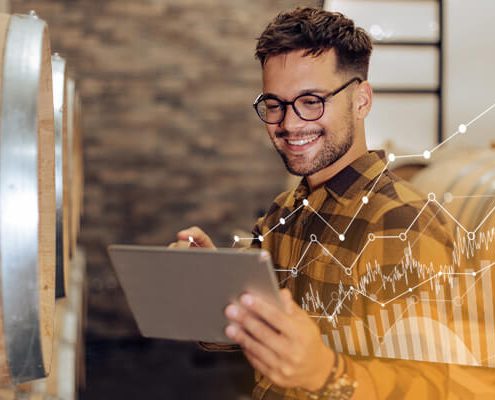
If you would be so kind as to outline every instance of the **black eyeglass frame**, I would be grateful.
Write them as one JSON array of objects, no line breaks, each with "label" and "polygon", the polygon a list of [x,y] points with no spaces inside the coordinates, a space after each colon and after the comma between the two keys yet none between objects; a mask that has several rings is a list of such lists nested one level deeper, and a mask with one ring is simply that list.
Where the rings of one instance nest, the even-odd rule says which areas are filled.
[{"label": "black eyeglass frame", "polygon": [[[333,91],[324,96],[322,96],[312,93],[304,93],[299,95],[291,101],[284,101],[273,95],[266,95],[262,93],[258,95],[256,99],[253,104],[253,108],[254,108],[258,116],[264,123],[269,124],[279,124],[285,119],[287,108],[290,105],[298,117],[305,121],[315,121],[321,118],[325,111],[325,104],[329,98],[333,97],[344,90],[354,82],[362,83],[364,80],[358,77],[355,77],[350,80],[339,87]],[[295,102],[300,98],[309,95],[314,96],[320,100],[322,104],[322,111],[320,115],[316,118],[310,118],[310,119],[302,117],[299,111],[295,106]],[[280,120],[273,122],[268,122],[263,119],[258,110],[258,104],[262,101],[267,99],[271,99],[276,100],[283,106],[283,108]]]}]

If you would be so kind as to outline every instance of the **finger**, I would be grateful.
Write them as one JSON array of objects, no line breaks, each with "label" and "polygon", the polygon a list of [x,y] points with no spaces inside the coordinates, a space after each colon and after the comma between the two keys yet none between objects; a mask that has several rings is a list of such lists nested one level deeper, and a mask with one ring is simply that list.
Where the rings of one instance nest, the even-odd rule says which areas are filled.
[{"label": "finger", "polygon": [[200,247],[210,248],[214,248],[216,247],[209,236],[205,232],[199,228],[194,226],[181,231],[177,233],[177,239],[184,241],[190,241],[191,237],[196,245],[197,244]]},{"label": "finger", "polygon": [[248,293],[241,296],[241,304],[251,312],[256,314],[260,318],[264,320],[286,337],[291,337],[291,333],[293,330],[293,324],[290,318],[284,310],[270,302],[269,302],[258,296],[255,296]]},{"label": "finger", "polygon": [[282,387],[289,388],[299,386],[297,380],[295,380],[291,372],[284,372],[282,368],[272,368],[266,364],[252,353],[244,349],[244,354],[252,366],[259,372],[263,375],[267,377],[270,381],[277,385]]},{"label": "finger", "polygon": [[179,241],[172,243],[167,247],[172,248],[180,248],[178,249],[189,248],[190,246],[190,245],[189,241],[185,241],[179,240]]},{"label": "finger", "polygon": [[247,332],[251,336],[259,342],[273,351],[278,357],[282,357],[287,351],[289,347],[289,344],[285,336],[283,336],[268,323],[258,318],[255,314],[250,312],[241,306],[234,305],[230,305],[225,309],[225,314],[229,320],[234,322]]},{"label": "finger", "polygon": [[294,311],[295,307],[294,306],[295,304],[293,300],[292,295],[289,290],[289,289],[285,288],[280,290],[280,296],[285,310],[288,314],[292,314],[295,310]]},{"label": "finger", "polygon": [[280,385],[280,382],[274,382],[278,377],[273,375],[275,375],[270,367],[269,367],[262,361],[252,353],[249,351],[243,348],[244,354],[251,365],[254,369],[264,376],[265,376],[273,382],[279,385]]},{"label": "finger", "polygon": [[276,354],[272,350],[256,340],[252,337],[244,330],[239,326],[231,324],[226,327],[225,333],[229,338],[240,345],[244,349],[248,351],[270,368],[275,369],[280,363],[280,362]]}]

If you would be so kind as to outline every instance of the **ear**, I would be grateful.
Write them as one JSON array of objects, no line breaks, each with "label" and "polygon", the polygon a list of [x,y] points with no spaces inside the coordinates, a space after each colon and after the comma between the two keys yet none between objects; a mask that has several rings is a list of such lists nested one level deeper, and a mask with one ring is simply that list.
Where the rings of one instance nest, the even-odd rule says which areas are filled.
[{"label": "ear", "polygon": [[368,81],[362,81],[356,89],[355,94],[355,109],[356,115],[358,119],[365,119],[371,109],[373,93],[372,88]]}]

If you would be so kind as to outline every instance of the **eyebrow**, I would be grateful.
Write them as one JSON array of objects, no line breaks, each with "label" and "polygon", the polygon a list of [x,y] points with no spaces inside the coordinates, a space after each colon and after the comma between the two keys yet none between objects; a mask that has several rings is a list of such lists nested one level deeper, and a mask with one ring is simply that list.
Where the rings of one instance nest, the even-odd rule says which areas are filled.
[{"label": "eyebrow", "polygon": [[[316,94],[329,93],[329,92],[330,91],[319,88],[308,88],[310,89],[305,89],[298,92],[294,97],[294,98],[300,96],[300,95],[318,93]],[[267,92],[268,93],[263,93],[264,96],[272,96],[278,99],[283,100],[280,96],[276,95],[275,93]]]}]

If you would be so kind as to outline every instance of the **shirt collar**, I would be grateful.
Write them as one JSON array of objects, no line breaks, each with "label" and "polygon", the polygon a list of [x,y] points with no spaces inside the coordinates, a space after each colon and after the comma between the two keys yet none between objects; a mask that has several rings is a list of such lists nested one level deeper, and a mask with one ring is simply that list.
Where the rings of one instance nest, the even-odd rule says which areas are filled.
[{"label": "shirt collar", "polygon": [[[383,172],[387,165],[386,160],[385,151],[381,150],[376,150],[368,152],[345,167],[316,190],[324,189],[337,201],[342,204],[354,199],[358,194],[371,189],[371,183]],[[309,187],[304,177],[295,191],[294,196],[295,202],[298,203],[308,196],[310,192]]]}]

